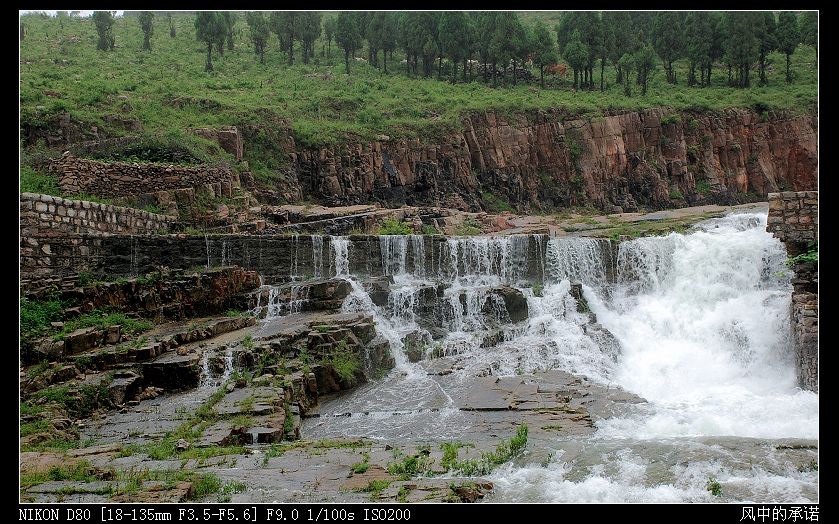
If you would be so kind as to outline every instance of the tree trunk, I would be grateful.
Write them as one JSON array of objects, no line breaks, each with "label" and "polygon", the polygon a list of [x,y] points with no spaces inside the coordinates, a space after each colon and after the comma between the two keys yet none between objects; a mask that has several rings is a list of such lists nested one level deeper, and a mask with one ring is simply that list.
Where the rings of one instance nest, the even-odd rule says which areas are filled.
[{"label": "tree trunk", "polygon": [[453,66],[453,70],[451,78],[451,83],[455,85],[457,78],[457,69],[458,65],[456,61],[452,61]]},{"label": "tree trunk", "polygon": [[516,60],[512,60],[512,67],[513,85],[515,86],[517,83],[517,76],[516,74],[517,68],[516,66],[517,62]]},{"label": "tree trunk", "polygon": [[144,37],[143,50],[151,50],[150,43],[150,38],[147,32],[146,34],[145,32]]},{"label": "tree trunk", "polygon": [[260,46],[259,51],[260,59],[260,63],[263,64],[264,64],[264,46]]},{"label": "tree trunk", "polygon": [[600,88],[601,92],[604,92],[604,76],[605,60],[601,58],[600,79]]},{"label": "tree trunk", "polygon": [[544,78],[544,66],[542,65],[540,65],[540,80],[542,89],[546,88],[545,87]]},{"label": "tree trunk", "polygon": [[467,81],[467,60],[468,59],[464,58],[463,63],[463,82],[466,83]]},{"label": "tree trunk", "polygon": [[492,68],[493,87],[497,87],[497,71],[496,62],[493,62],[492,64],[493,70]]},{"label": "tree trunk", "polygon": [[289,61],[289,65],[293,65],[294,62],[293,35],[290,35],[289,42],[288,53]]},{"label": "tree trunk", "polygon": [[207,47],[207,61],[205,67],[205,72],[209,72],[213,71],[213,67],[211,58],[212,48],[212,42],[208,42]]},{"label": "tree trunk", "polygon": [[574,87],[575,91],[577,89],[578,79],[578,71],[575,67],[574,70]]},{"label": "tree trunk", "polygon": [[345,60],[346,74],[350,75],[349,57],[350,53],[349,50],[345,49]]},{"label": "tree trunk", "polygon": [[617,68],[616,77],[616,82],[620,84],[621,83],[623,83],[623,73],[622,69],[619,65]]},{"label": "tree trunk", "polygon": [[760,85],[765,86],[766,84],[766,53],[762,48],[760,51],[760,56],[758,59],[759,62],[758,66],[760,70]]},{"label": "tree trunk", "polygon": [[442,66],[442,55],[438,56],[438,80],[442,79],[441,78]]},{"label": "tree trunk", "polygon": [[387,53],[386,51],[383,55],[383,57],[384,73],[387,74],[388,73],[387,68]]},{"label": "tree trunk", "polygon": [[223,57],[224,49],[224,43],[223,41],[217,43],[217,50],[220,57]]}]

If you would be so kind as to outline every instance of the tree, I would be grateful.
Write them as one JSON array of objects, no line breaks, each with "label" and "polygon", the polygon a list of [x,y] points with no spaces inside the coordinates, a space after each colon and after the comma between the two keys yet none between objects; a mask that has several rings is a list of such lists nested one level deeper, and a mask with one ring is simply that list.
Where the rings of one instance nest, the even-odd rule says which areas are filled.
[{"label": "tree", "polygon": [[631,96],[631,76],[634,66],[634,55],[626,52],[618,61],[620,69],[622,72],[624,91],[624,96]]},{"label": "tree", "polygon": [[195,22],[196,36],[198,40],[204,42],[207,46],[207,60],[205,68],[207,72],[213,71],[212,56],[212,46],[220,41],[223,42],[226,36],[226,26],[221,14],[216,12],[201,11],[196,14]]},{"label": "tree", "polygon": [[326,58],[329,58],[329,49],[332,45],[332,37],[335,36],[335,26],[338,21],[333,15],[328,18],[324,19],[323,24],[323,36],[326,37]]},{"label": "tree", "polygon": [[475,15],[475,24],[477,36],[476,43],[479,54],[483,63],[483,71],[484,83],[488,82],[488,77],[490,70],[488,65],[492,64],[493,83],[495,84],[496,67],[497,58],[494,47],[492,45],[495,29],[496,20],[500,15],[495,12],[480,12]]},{"label": "tree", "polygon": [[504,65],[505,73],[505,84],[506,82],[506,71],[507,65],[512,63],[513,69],[513,82],[516,83],[515,64],[516,59],[522,55],[522,51],[527,45],[527,37],[522,25],[516,13],[512,12],[502,13],[496,18],[495,25],[495,32],[491,43],[492,51],[496,58]]},{"label": "tree", "polygon": [[642,90],[642,96],[646,95],[649,80],[655,67],[657,57],[655,51],[651,45],[647,43],[640,48],[635,54],[633,60],[635,69],[637,70],[638,79]]},{"label": "tree", "polygon": [[112,50],[115,45],[114,37],[112,31],[112,27],[114,23],[114,17],[112,12],[108,11],[95,11],[92,16],[99,38],[97,46],[97,50]]},{"label": "tree", "polygon": [[378,68],[378,54],[381,47],[381,39],[383,36],[384,26],[384,12],[374,12],[369,18],[366,29],[366,36],[369,46],[370,58],[370,62],[374,67]]},{"label": "tree", "polygon": [[586,45],[582,43],[579,31],[575,30],[572,34],[571,38],[565,47],[564,54],[565,58],[574,71],[574,88],[577,89],[578,85],[578,77],[582,81],[582,74],[587,64],[588,54],[588,49]]},{"label": "tree", "polygon": [[[471,60],[477,50],[477,37],[475,24],[475,20],[471,15],[467,15],[466,20],[466,25],[464,31],[465,51],[463,59],[463,78],[464,82],[471,81],[473,77],[472,68],[474,61]],[[467,71],[468,73],[468,81],[467,78]]]},{"label": "tree", "polygon": [[692,11],[687,16],[685,26],[685,54],[689,61],[688,85],[691,86],[697,84],[696,73],[697,66],[700,70],[700,84],[704,85],[706,67],[710,60],[710,49],[713,41],[712,26],[712,21],[709,13],[705,11]]},{"label": "tree", "polygon": [[262,12],[248,12],[246,19],[249,27],[251,39],[254,45],[255,52],[259,57],[261,64],[264,64],[264,58],[265,50],[270,32],[268,22]]},{"label": "tree", "polygon": [[638,35],[632,30],[633,24],[632,19],[629,12],[609,11],[604,11],[602,17],[604,31],[608,36],[609,45],[607,49],[608,57],[616,69],[616,83],[623,83],[622,68],[620,64],[620,59],[627,53],[631,54],[635,52],[639,46],[638,39]]},{"label": "tree", "polygon": [[236,13],[230,11],[226,11],[222,13],[225,22],[227,49],[232,51],[234,48],[234,31],[235,25],[238,19]]},{"label": "tree", "polygon": [[799,30],[801,43],[813,46],[818,54],[818,11],[804,11],[799,20]]},{"label": "tree", "polygon": [[176,36],[176,31],[172,15],[170,12],[167,16],[170,38],[175,38]]},{"label": "tree", "polygon": [[144,35],[143,50],[151,50],[150,39],[153,33],[153,23],[154,13],[150,11],[141,11],[138,16],[138,20]]},{"label": "tree", "polygon": [[425,11],[419,13],[419,21],[421,34],[419,38],[422,40],[421,51],[424,76],[428,78],[431,74],[434,60],[438,59],[438,79],[441,79],[443,52],[440,37],[439,25],[442,14],[439,12],[433,12]]},{"label": "tree", "polygon": [[307,11],[300,14],[299,29],[299,33],[303,48],[303,63],[308,65],[310,57],[314,56],[314,44],[321,33],[321,14],[313,11]]},{"label": "tree", "polygon": [[361,35],[355,19],[351,12],[342,11],[339,15],[337,20],[335,38],[338,45],[344,50],[346,70],[347,74],[350,74],[349,58],[361,45]]},{"label": "tree", "polygon": [[780,12],[777,29],[778,45],[779,50],[785,54],[786,58],[786,83],[792,83],[791,64],[791,56],[797,47],[800,40],[797,17],[795,12],[789,11]]},{"label": "tree", "polygon": [[593,67],[597,57],[601,55],[602,27],[601,20],[596,12],[570,11],[564,13],[556,29],[559,48],[562,55],[566,56],[565,48],[572,40],[574,31],[579,32],[580,41],[587,53],[585,63],[581,70],[582,76],[580,84],[593,88]]},{"label": "tree", "polygon": [[738,11],[725,13],[726,45],[725,57],[731,67],[736,67],[737,73],[736,85],[742,88],[746,88],[750,86],[749,73],[752,63],[758,58],[759,42],[756,36],[756,27],[762,17],[760,13]]},{"label": "tree", "polygon": [[676,84],[676,76],[673,67],[673,62],[679,58],[682,54],[682,43],[684,39],[683,29],[681,23],[678,12],[672,11],[661,11],[654,17],[652,39],[655,50],[661,58],[666,68],[667,83]]},{"label": "tree", "polygon": [[818,43],[818,11],[806,11],[803,12],[799,21],[800,26],[799,27],[801,42],[805,44],[817,47]]},{"label": "tree", "polygon": [[711,86],[711,76],[714,62],[723,58],[725,54],[725,42],[726,38],[725,29],[725,18],[721,13],[715,12],[710,13],[712,32],[712,37],[709,50],[709,61],[707,65],[706,86]]},{"label": "tree", "polygon": [[444,55],[451,60],[453,67],[451,79],[451,83],[456,83],[458,63],[464,60],[468,57],[468,17],[463,11],[455,11],[453,12],[444,12],[441,18],[439,31]]},{"label": "tree", "polygon": [[289,65],[293,65],[294,61],[294,40],[299,38],[297,24],[300,13],[288,11],[273,12],[270,19],[272,28],[280,40],[281,44],[281,50],[288,51],[288,61]]},{"label": "tree", "polygon": [[539,68],[541,85],[544,89],[544,68],[549,65],[556,63],[558,59],[557,52],[548,28],[543,22],[537,20],[533,27],[534,45],[534,63]]},{"label": "tree", "polygon": [[[393,50],[396,49],[396,35],[398,31],[396,16],[389,11],[379,11],[373,15],[373,20],[372,24],[375,29],[375,33],[373,36],[376,42],[376,48],[381,49],[384,61],[385,73],[387,73],[387,57],[388,53],[393,57]],[[378,67],[378,58],[375,65]]]},{"label": "tree", "polygon": [[758,52],[759,82],[761,86],[766,85],[767,81],[765,72],[768,61],[768,54],[778,47],[776,32],[776,24],[774,14],[768,11],[764,11],[758,14],[755,25],[755,34],[758,41]]},{"label": "tree", "polygon": [[20,25],[20,41],[22,41],[25,39],[26,27],[24,22],[21,22]]}]

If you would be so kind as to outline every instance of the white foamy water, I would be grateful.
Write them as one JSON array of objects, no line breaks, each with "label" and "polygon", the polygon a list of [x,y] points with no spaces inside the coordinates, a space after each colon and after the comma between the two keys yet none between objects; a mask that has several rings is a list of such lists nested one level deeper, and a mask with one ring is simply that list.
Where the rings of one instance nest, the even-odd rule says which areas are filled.
[{"label": "white foamy water", "polygon": [[765,215],[743,214],[710,222],[692,234],[640,239],[621,244],[618,259],[619,283],[608,302],[592,297],[590,304],[599,321],[621,341],[622,352],[610,379],[651,402],[635,417],[603,421],[600,426],[603,435],[644,438],[678,436],[727,435],[774,438],[783,437],[818,438],[818,395],[796,389],[789,328],[790,293],[783,246],[765,231]]}]

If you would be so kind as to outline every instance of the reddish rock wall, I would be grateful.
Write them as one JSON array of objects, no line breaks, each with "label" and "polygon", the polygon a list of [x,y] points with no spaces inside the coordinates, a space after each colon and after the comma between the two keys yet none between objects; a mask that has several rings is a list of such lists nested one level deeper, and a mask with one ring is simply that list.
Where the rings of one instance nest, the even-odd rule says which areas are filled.
[{"label": "reddish rock wall", "polygon": [[567,119],[557,112],[536,112],[507,118],[494,113],[480,113],[464,120],[463,131],[448,135],[435,145],[422,144],[419,140],[388,140],[295,152],[293,142],[281,144],[292,160],[288,184],[278,188],[282,194],[300,199],[314,199],[331,205],[379,202],[389,205],[437,205],[476,210],[499,198],[522,210],[566,207],[570,205],[594,205],[611,211],[617,205],[627,212],[639,206],[662,208],[713,202],[721,203],[765,199],[767,192],[816,189],[817,167],[817,117],[764,113],[762,117],[750,110],[729,110],[715,114],[679,112],[656,108],[588,119]]}]

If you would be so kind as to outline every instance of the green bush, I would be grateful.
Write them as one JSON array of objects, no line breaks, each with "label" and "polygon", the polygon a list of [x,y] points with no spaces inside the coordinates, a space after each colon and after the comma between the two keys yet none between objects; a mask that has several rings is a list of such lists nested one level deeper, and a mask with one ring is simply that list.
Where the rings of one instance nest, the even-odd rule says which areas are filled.
[{"label": "green bush", "polygon": [[504,212],[508,211],[511,212],[515,209],[506,200],[490,192],[482,192],[481,195],[485,210],[491,212]]},{"label": "green bush", "polygon": [[38,193],[56,196],[60,196],[61,192],[55,179],[51,176],[38,173],[33,168],[26,166],[21,166],[20,171],[20,192]]},{"label": "green bush", "polygon": [[412,229],[409,223],[403,221],[399,221],[395,219],[384,219],[377,232],[378,235],[409,235],[413,233]]},{"label": "green bush", "polygon": [[661,119],[660,122],[662,126],[676,124],[681,122],[681,117],[677,114],[668,114]]}]

